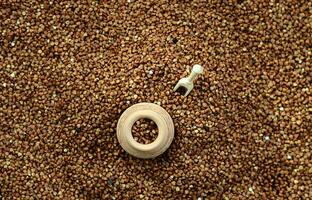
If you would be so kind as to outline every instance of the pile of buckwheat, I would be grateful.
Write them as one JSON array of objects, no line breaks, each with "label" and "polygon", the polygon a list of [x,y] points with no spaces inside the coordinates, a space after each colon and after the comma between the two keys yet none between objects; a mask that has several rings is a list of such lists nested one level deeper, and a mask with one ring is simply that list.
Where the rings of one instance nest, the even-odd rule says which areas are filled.
[{"label": "pile of buckwheat", "polygon": [[[178,199],[308,199],[312,197],[312,66],[311,62],[312,40],[312,2],[303,0],[267,1],[237,0],[157,0],[153,1],[137,0],[110,1],[106,0],[62,1],[48,0],[3,0],[0,4],[0,200],[17,199],[91,199],[147,199],[151,200]],[[175,127],[175,137],[168,151],[155,159],[144,160],[130,156],[119,145],[116,135],[117,121],[125,109],[138,102],[151,102],[162,106],[172,117]],[[192,92],[186,98],[172,89],[180,78],[187,76],[193,64],[201,64],[205,69],[204,74],[198,77]],[[152,122],[142,120],[133,126],[133,134],[137,141],[144,143],[152,142],[157,135],[157,126]]]}]

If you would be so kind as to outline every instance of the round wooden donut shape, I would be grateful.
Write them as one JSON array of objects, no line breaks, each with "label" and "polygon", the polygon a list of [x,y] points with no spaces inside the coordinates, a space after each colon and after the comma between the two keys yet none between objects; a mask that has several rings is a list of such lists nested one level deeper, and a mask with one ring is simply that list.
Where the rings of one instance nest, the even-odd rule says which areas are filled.
[{"label": "round wooden donut shape", "polygon": [[[134,156],[140,158],[153,158],[161,154],[167,150],[171,143],[173,139],[174,135],[174,127],[173,122],[170,116],[165,109],[156,104],[150,103],[138,103],[128,108],[121,116],[118,122],[117,127],[117,137],[120,144],[125,151]],[[158,135],[156,139],[152,143],[148,144],[142,144],[135,141],[132,135],[132,127],[136,121],[143,118],[147,118],[154,121],[157,125],[158,129]]]}]

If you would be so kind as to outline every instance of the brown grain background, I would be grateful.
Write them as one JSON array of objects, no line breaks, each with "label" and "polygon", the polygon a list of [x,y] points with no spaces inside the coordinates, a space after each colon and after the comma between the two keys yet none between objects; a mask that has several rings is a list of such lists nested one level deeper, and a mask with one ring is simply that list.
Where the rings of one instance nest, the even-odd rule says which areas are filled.
[{"label": "brown grain background", "polygon": [[[266,1],[236,0],[224,1],[166,1],[105,1],[101,0],[71,1],[38,1],[0,0],[0,199],[151,199],[190,199],[202,196],[208,199],[311,199],[312,193],[311,133],[312,125],[312,68],[311,61],[312,1]],[[139,102],[153,102],[159,104],[169,112],[173,119],[176,131],[174,140],[169,150],[161,156],[152,160],[142,160],[130,156],[119,146],[116,136],[116,126],[118,118],[127,107]],[[205,74],[199,77],[191,94],[186,98],[171,90],[181,77],[187,75],[192,65],[197,63],[204,66]],[[140,133],[140,126],[134,130]]]}]

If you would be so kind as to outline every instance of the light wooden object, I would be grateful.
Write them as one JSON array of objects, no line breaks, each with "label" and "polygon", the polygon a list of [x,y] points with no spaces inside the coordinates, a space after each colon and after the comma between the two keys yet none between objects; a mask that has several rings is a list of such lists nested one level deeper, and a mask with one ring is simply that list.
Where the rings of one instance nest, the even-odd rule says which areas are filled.
[{"label": "light wooden object", "polygon": [[[172,142],[174,135],[174,125],[172,119],[165,109],[156,104],[150,103],[139,103],[130,107],[123,113],[119,119],[117,126],[117,137],[120,144],[125,151],[134,156],[140,158],[153,158],[165,152],[169,147]],[[135,141],[132,135],[132,127],[136,121],[143,118],[147,118],[153,120],[157,124],[158,130],[158,135],[156,139],[152,143],[148,144],[142,144]]]},{"label": "light wooden object", "polygon": [[194,86],[193,83],[194,80],[198,74],[202,74],[203,72],[203,67],[200,65],[197,64],[193,66],[191,73],[189,76],[181,79],[179,81],[176,85],[173,90],[176,91],[178,88],[183,87],[186,89],[186,93],[183,95],[186,96],[190,93]]}]

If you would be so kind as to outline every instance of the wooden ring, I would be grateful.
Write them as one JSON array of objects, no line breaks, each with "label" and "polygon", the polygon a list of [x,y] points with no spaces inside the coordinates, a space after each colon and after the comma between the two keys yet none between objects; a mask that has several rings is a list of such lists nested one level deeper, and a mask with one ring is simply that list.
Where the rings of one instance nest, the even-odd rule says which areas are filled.
[{"label": "wooden ring", "polygon": [[[172,142],[174,135],[174,125],[172,119],[166,110],[160,106],[156,104],[150,103],[139,103],[132,106],[125,110],[121,116],[118,121],[117,128],[117,137],[120,144],[125,151],[134,156],[140,158],[152,158],[156,157],[166,151],[169,147]],[[142,144],[135,141],[132,135],[132,127],[136,121],[143,118],[147,118],[154,121],[157,125],[158,129],[158,135],[156,139],[152,143],[148,144]]]}]

